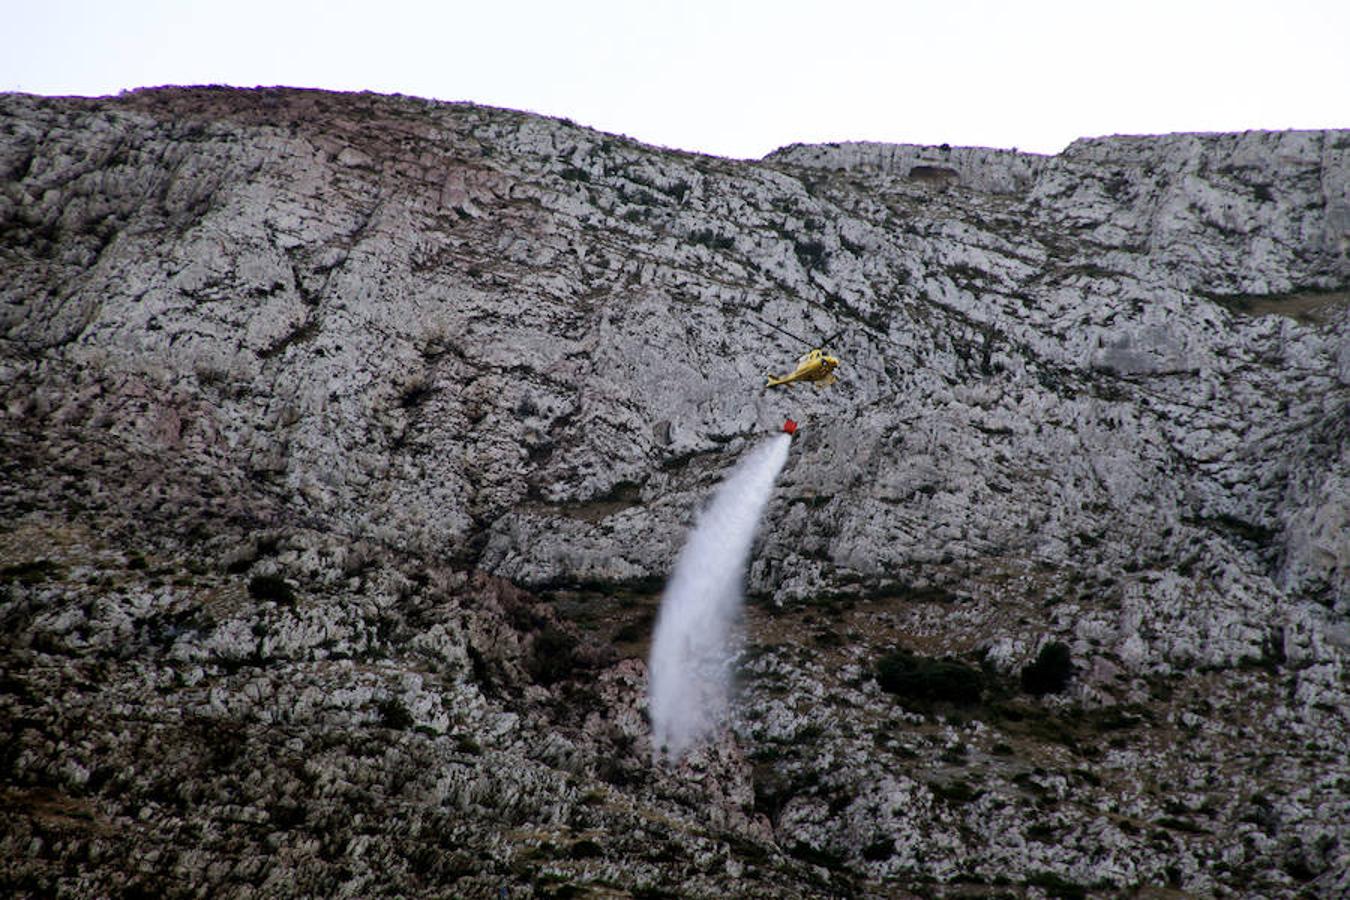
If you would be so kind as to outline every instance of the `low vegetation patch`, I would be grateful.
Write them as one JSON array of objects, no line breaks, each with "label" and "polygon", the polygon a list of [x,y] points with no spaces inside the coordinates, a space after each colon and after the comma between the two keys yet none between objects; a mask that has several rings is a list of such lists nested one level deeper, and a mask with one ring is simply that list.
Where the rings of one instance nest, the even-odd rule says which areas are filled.
[{"label": "low vegetation patch", "polygon": [[897,648],[882,657],[877,663],[876,676],[878,683],[883,690],[895,695],[905,704],[924,706],[937,702],[970,705],[980,703],[985,687],[985,676],[980,670],[951,657],[933,658],[919,656],[903,648]]},{"label": "low vegetation patch", "polygon": [[290,584],[281,577],[273,575],[258,575],[249,580],[248,591],[250,596],[258,600],[271,601],[279,603],[293,603],[295,599],[294,591]]},{"label": "low vegetation patch", "polygon": [[415,720],[411,712],[400,698],[394,697],[389,697],[379,702],[377,708],[380,718],[380,724],[384,727],[396,730],[406,730],[414,724]]},{"label": "low vegetation patch", "polygon": [[935,797],[952,805],[964,805],[977,799],[983,792],[970,784],[967,780],[960,779],[947,783],[933,782],[928,785]]},{"label": "low vegetation patch", "polygon": [[1087,889],[1083,886],[1068,880],[1053,872],[1041,872],[1031,875],[1027,880],[1027,885],[1041,888],[1052,898],[1060,900],[1076,900],[1087,897]]},{"label": "low vegetation patch", "polygon": [[0,580],[13,580],[25,585],[32,585],[59,578],[63,572],[56,563],[46,559],[40,559],[33,561],[16,564],[0,569]]},{"label": "low vegetation patch", "polygon": [[863,848],[862,853],[863,859],[870,862],[881,862],[892,858],[895,853],[895,843],[893,839],[884,838],[874,842]]},{"label": "low vegetation patch", "polygon": [[691,243],[703,245],[715,250],[726,250],[733,249],[735,245],[734,238],[720,234],[710,229],[700,229],[689,232],[688,238]]},{"label": "low vegetation patch", "polygon": [[574,636],[556,626],[548,625],[535,638],[528,664],[528,670],[536,682],[543,685],[551,685],[570,677],[578,667],[579,661],[577,656],[578,642]]},{"label": "low vegetation patch", "polygon": [[1022,690],[1037,696],[1054,693],[1061,693],[1067,686],[1073,675],[1074,668],[1069,647],[1061,642],[1050,642],[1042,648],[1035,661],[1024,668],[1021,674]]}]

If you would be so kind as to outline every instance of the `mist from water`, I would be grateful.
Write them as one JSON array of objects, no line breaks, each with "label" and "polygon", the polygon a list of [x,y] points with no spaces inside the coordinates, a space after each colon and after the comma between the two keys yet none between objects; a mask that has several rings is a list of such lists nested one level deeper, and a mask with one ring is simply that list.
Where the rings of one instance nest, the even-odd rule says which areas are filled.
[{"label": "mist from water", "polygon": [[755,534],[775,481],[787,459],[791,436],[782,433],[760,445],[738,464],[720,486],[707,510],[701,515],[680,554],[663,595],[654,634],[649,667],[649,706],[655,755],[676,759],[725,721],[729,710],[734,629],[743,599],[745,573]]}]

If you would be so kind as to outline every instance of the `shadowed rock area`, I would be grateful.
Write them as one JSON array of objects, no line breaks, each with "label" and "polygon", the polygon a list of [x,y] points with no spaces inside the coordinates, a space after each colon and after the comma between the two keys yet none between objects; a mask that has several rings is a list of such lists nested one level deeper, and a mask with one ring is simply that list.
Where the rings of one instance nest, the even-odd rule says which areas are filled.
[{"label": "shadowed rock area", "polygon": [[[0,95],[0,886],[30,896],[823,896],[1346,895],[1350,874],[1350,131],[1083,139],[1055,157],[970,148],[856,144],[793,146],[752,162],[665,151],[562,121],[466,104],[282,89],[168,88],[98,100]],[[673,768],[652,764],[644,664],[660,589],[696,512],[729,467],[787,414],[803,422],[752,557],[736,713],[723,734]],[[830,388],[761,386],[805,350],[769,325],[832,344],[841,380]]]}]

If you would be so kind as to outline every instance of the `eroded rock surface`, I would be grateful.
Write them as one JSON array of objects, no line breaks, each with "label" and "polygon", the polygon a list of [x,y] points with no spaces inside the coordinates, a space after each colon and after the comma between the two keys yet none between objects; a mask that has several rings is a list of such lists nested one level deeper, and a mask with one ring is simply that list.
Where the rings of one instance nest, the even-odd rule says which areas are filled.
[{"label": "eroded rock surface", "polygon": [[[100,100],[0,97],[0,545],[4,745],[3,884],[30,894],[428,895],[867,896],[1168,888],[1217,895],[1345,892],[1350,864],[1350,131],[1084,139],[1054,158],[984,149],[856,144],[789,147],[755,164],[663,151],[554,120],[470,105],[292,90],[164,89]],[[738,720],[675,770],[653,765],[644,712],[646,642],[660,587],[695,512],[726,467],[787,414],[804,422],[754,555]],[[772,326],[831,344],[845,364],[833,389],[762,390],[764,371],[788,369],[801,348]],[[1065,690],[1045,693],[1020,675],[1050,643],[1067,648],[1073,666]],[[916,674],[897,695],[882,689],[876,668],[897,645]]]}]

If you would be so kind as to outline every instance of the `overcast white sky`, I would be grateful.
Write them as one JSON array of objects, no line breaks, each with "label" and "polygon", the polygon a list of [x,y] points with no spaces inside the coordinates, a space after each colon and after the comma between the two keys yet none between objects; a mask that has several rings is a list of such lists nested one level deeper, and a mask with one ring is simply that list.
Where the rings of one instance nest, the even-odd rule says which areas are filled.
[{"label": "overcast white sky", "polygon": [[866,140],[1006,147],[1054,153],[1076,137],[1116,133],[1350,127],[1350,2],[1346,0],[1119,0],[1109,3],[1086,0],[687,0],[472,0],[468,2],[256,0],[35,0],[6,10],[0,91],[99,95],[141,86],[169,84],[285,85],[398,93],[537,111],[661,145],[734,157],[757,157],[793,141]]}]

